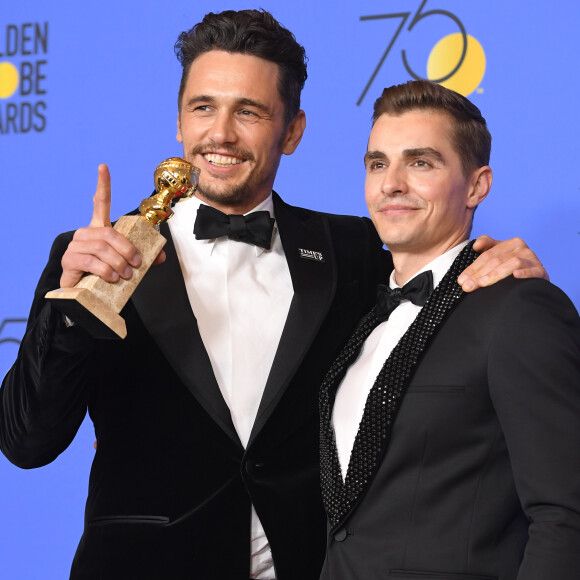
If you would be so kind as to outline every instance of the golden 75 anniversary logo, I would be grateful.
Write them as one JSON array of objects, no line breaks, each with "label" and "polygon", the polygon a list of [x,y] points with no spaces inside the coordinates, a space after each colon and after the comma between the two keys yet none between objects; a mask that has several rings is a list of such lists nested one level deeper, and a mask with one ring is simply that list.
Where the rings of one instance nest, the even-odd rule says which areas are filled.
[{"label": "golden 75 anniversary logo", "polygon": [[465,27],[459,17],[449,11],[441,9],[427,9],[428,0],[423,0],[416,12],[402,12],[365,16],[360,17],[360,21],[367,21],[385,19],[400,19],[399,25],[360,96],[356,105],[361,104],[373,82],[405,29],[409,34],[403,35],[398,44],[403,46],[405,42],[412,42],[413,34],[421,34],[421,25],[428,20],[435,23],[434,16],[439,16],[438,22],[442,22],[441,17],[451,20],[458,31],[441,38],[433,47],[427,59],[426,68],[426,76],[417,73],[409,63],[406,50],[402,47],[400,54],[403,65],[410,76],[415,80],[424,79],[433,81],[466,96],[476,90],[484,76],[486,63],[485,54],[481,45],[475,38],[467,33]]}]

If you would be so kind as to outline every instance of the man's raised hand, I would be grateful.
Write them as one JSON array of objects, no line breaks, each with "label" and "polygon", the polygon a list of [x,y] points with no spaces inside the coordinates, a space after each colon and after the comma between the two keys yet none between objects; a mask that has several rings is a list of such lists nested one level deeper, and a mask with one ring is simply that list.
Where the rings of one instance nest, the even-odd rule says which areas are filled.
[{"label": "man's raised hand", "polygon": [[[111,195],[111,183],[109,170],[106,165],[99,165],[97,187],[93,200],[94,206],[92,218],[88,227],[81,228],[76,231],[62,259],[63,272],[60,281],[61,288],[71,288],[78,282],[85,273],[93,273],[108,282],[117,282],[119,278],[130,279],[132,275],[132,268],[141,265],[141,258],[137,249],[125,237],[114,230],[111,226],[110,217]],[[165,257],[159,256],[157,262],[161,261]]]}]

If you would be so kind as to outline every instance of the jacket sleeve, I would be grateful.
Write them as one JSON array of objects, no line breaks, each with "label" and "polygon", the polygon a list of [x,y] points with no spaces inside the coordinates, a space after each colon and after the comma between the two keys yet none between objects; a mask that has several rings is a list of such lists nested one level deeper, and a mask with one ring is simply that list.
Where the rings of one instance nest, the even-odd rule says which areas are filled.
[{"label": "jacket sleeve", "polygon": [[82,329],[65,326],[61,315],[44,298],[45,293],[58,287],[61,273],[61,258],[72,237],[72,232],[58,237],[52,247],[48,263],[42,274],[37,286],[26,329],[16,361],[5,377],[0,390],[0,449],[11,462],[22,468],[38,467],[53,461],[72,441],[86,414],[87,402],[91,381],[94,376],[92,357],[94,342]]},{"label": "jacket sleeve", "polygon": [[490,347],[488,373],[491,396],[506,440],[517,490],[523,509],[529,520],[529,538],[517,580],[545,580],[549,578],[572,580],[580,578],[580,320],[574,307],[563,291],[542,280],[531,280],[514,286],[497,317],[499,321]]}]

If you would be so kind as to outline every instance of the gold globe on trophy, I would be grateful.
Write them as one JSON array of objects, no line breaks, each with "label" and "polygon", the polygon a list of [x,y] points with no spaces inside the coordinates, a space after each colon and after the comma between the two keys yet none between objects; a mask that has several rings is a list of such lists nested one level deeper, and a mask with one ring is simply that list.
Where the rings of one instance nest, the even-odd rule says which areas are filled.
[{"label": "gold globe on trophy", "polygon": [[130,280],[120,279],[114,283],[109,283],[92,274],[85,275],[73,288],[63,288],[49,292],[44,296],[75,323],[84,327],[94,338],[125,338],[127,334],[125,321],[119,314],[167,241],[158,231],[158,226],[169,219],[173,214],[172,205],[177,201],[192,196],[198,186],[200,170],[181,158],[172,157],[159,164],[154,173],[154,180],[157,194],[143,200],[140,205],[141,215],[123,216],[115,223],[114,229],[123,235],[139,250],[142,262],[140,267],[135,269]]}]

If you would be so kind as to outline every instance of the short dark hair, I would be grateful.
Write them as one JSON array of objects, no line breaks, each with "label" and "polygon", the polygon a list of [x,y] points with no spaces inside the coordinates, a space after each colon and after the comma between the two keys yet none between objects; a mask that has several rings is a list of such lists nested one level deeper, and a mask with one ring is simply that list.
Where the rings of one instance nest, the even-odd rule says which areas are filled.
[{"label": "short dark hair", "polygon": [[463,172],[466,177],[474,170],[489,164],[491,149],[491,136],[486,123],[479,109],[465,97],[436,83],[424,80],[417,80],[385,88],[381,96],[375,101],[373,115],[373,125],[382,114],[399,115],[409,111],[419,109],[440,111],[449,114],[453,120],[453,127],[451,131],[451,139],[456,151],[461,159]]},{"label": "short dark hair", "polygon": [[251,9],[238,11],[229,10],[218,13],[208,13],[202,21],[189,30],[181,33],[175,45],[175,52],[183,68],[178,100],[178,106],[180,107],[190,67],[193,61],[202,54],[214,50],[220,50],[232,53],[241,53],[259,57],[277,64],[279,69],[278,82],[279,93],[284,103],[284,114],[286,125],[295,117],[300,108],[300,95],[307,77],[305,50],[296,40],[292,32],[284,28],[268,11]]}]

